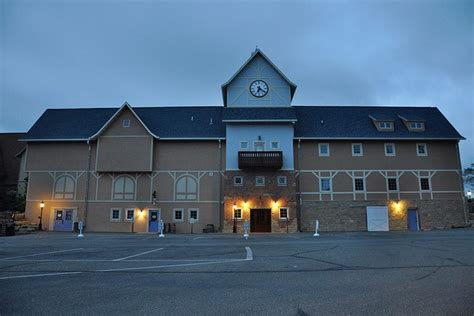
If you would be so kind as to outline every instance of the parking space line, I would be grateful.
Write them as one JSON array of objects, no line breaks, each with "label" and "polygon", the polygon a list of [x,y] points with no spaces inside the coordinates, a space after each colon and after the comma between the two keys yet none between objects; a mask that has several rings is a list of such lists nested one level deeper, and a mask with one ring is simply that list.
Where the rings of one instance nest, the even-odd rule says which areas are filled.
[{"label": "parking space line", "polygon": [[229,260],[222,261],[224,260],[218,261],[199,262],[193,263],[178,264],[170,265],[150,266],[142,267],[120,268],[109,269],[93,270],[95,272],[109,272],[130,271],[136,270],[155,269],[173,267],[198,266],[196,265],[218,264],[226,263],[239,262],[247,261],[247,259],[229,259]]},{"label": "parking space line", "polygon": [[252,260],[253,260],[253,253],[250,247],[245,247],[246,251],[246,259],[247,261]]},{"label": "parking space line", "polygon": [[67,272],[49,273],[43,274],[25,275],[21,275],[4,277],[0,277],[0,280],[14,279],[21,278],[27,278],[38,277],[51,276],[62,275],[75,274],[79,274],[84,272],[76,271],[74,272]]},{"label": "parking space line", "polygon": [[28,255],[11,257],[7,258],[4,258],[0,259],[1,260],[8,260],[13,259],[24,258],[28,257],[44,255],[48,254],[59,253],[69,252],[72,251],[81,250],[84,248],[73,248],[75,249],[71,249],[56,251],[54,251],[42,253]]},{"label": "parking space line", "polygon": [[156,249],[148,251],[133,255],[129,256],[116,259],[112,260],[113,261],[122,261],[127,259],[132,258],[146,254],[161,250],[164,248],[159,248],[157,249]]}]

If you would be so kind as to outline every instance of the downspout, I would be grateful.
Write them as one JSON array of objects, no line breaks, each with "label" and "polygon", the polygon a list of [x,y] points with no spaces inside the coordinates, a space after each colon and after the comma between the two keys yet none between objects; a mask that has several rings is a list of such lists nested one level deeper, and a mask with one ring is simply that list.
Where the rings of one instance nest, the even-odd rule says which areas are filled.
[{"label": "downspout", "polygon": [[91,156],[91,149],[90,140],[87,140],[88,148],[88,156],[86,176],[86,188],[85,192],[84,211],[84,216],[83,223],[84,227],[86,227],[87,215],[88,211],[89,197],[90,176]]},{"label": "downspout", "polygon": [[297,150],[297,177],[296,181],[297,201],[297,227],[298,231],[301,231],[301,202],[301,194],[300,189],[301,191],[300,181],[301,175],[300,171],[301,161],[300,159],[301,155],[300,151],[301,149],[301,139],[298,139]]},{"label": "downspout", "polygon": [[221,174],[222,170],[222,146],[221,139],[218,140],[219,148],[219,170],[218,174],[219,178],[219,226],[220,224],[219,231],[221,232],[223,231],[223,227],[224,223],[223,224],[224,217],[223,210],[224,212],[223,203],[223,187],[222,183],[223,179],[223,175]]},{"label": "downspout", "polygon": [[460,184],[461,192],[461,196],[463,207],[463,208],[465,223],[466,225],[468,222],[468,218],[465,198],[464,189],[464,183],[462,175],[463,175],[459,148],[459,139],[456,143],[456,149],[458,165],[459,175]]}]

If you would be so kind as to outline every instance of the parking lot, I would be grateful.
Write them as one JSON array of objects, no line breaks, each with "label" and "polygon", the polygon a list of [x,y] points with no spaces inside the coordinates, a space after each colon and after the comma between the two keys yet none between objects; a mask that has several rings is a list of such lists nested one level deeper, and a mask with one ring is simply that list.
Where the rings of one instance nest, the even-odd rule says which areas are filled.
[{"label": "parking lot", "polygon": [[316,239],[311,234],[251,235],[247,241],[239,235],[205,234],[183,235],[167,235],[164,239],[150,234],[87,234],[82,239],[71,233],[41,233],[0,239],[0,314],[102,314],[106,313],[125,314],[275,314],[296,315],[329,314],[459,314],[473,315],[474,310],[474,229],[444,231],[385,233],[351,233],[323,234]]}]

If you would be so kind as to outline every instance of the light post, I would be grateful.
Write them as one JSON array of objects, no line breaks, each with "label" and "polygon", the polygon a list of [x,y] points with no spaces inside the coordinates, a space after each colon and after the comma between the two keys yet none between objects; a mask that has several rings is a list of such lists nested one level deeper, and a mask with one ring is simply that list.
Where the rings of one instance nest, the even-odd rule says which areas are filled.
[{"label": "light post", "polygon": [[235,211],[237,207],[235,202],[234,201],[233,208],[233,233],[236,233],[237,232],[236,221],[235,215]]},{"label": "light post", "polygon": [[42,219],[43,209],[45,205],[44,201],[41,201],[40,206],[40,214],[39,221],[40,219],[38,227],[39,231],[42,231]]},{"label": "light post", "polygon": [[467,193],[468,198],[469,202],[471,199],[472,193],[470,189]]}]

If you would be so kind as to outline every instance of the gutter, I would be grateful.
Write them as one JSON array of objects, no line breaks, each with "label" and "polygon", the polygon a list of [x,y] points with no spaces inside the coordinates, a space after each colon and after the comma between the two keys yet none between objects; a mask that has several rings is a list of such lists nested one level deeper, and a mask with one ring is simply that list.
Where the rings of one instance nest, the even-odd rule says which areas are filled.
[{"label": "gutter", "polygon": [[87,217],[89,201],[89,196],[90,176],[91,156],[91,149],[90,140],[87,140],[88,148],[87,166],[86,175],[86,187],[84,205],[84,226],[87,227],[86,223],[87,221]]},{"label": "gutter", "polygon": [[459,177],[461,192],[461,196],[463,207],[463,208],[465,223],[467,225],[469,221],[468,220],[468,215],[464,193],[464,183],[462,175],[463,175],[462,171],[462,167],[461,163],[459,147],[459,140],[456,144],[456,150],[458,166],[459,173]]},{"label": "gutter", "polygon": [[298,231],[301,231],[301,203],[302,205],[300,188],[301,186],[300,182],[301,174],[300,176],[301,166],[301,159],[300,161],[301,153],[301,139],[298,140],[297,149],[297,170],[298,174],[297,176],[296,183],[297,199],[296,204],[297,202],[297,227]]},{"label": "gutter", "polygon": [[224,215],[223,194],[223,175],[221,174],[222,170],[222,144],[221,139],[218,140],[219,152],[219,202],[219,226],[220,224],[219,231],[221,232],[223,231],[224,221]]}]

